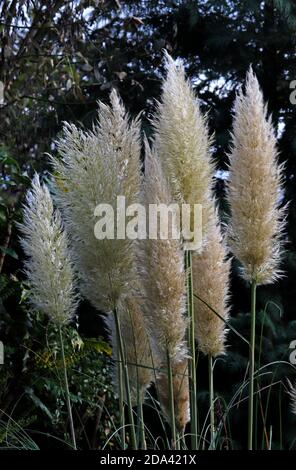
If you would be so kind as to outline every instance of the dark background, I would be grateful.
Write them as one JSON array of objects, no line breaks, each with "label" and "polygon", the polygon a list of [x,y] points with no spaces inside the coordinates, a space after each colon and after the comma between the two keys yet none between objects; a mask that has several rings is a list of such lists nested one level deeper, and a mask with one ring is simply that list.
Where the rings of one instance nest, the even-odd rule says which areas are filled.
[{"label": "dark background", "polygon": [[[53,438],[44,438],[43,432],[63,437],[65,433],[61,417],[65,411],[59,385],[49,365],[45,368],[36,361],[36,354],[44,354],[54,343],[47,342],[48,325],[42,315],[33,315],[26,301],[26,284],[21,272],[23,255],[19,247],[15,222],[21,218],[20,208],[33,171],[39,171],[48,179],[49,163],[45,152],[55,153],[54,141],[65,119],[90,128],[95,118],[98,98],[107,101],[111,88],[116,86],[132,116],[143,110],[143,131],[150,135],[149,117],[159,96],[163,70],[162,52],[165,48],[173,57],[182,59],[204,110],[209,116],[210,130],[215,133],[214,156],[218,170],[226,170],[232,107],[236,90],[243,84],[247,69],[251,63],[261,85],[278,137],[279,159],[286,162],[285,200],[290,201],[286,250],[283,262],[285,277],[275,285],[258,288],[257,365],[277,363],[266,367],[264,374],[258,381],[256,448],[295,449],[296,421],[290,411],[286,379],[295,380],[295,372],[289,364],[290,342],[296,338],[296,321],[295,310],[296,288],[295,204],[296,108],[290,101],[290,82],[296,79],[296,0],[154,1],[103,0],[89,1],[3,1],[0,5],[0,79],[4,85],[4,101],[0,108],[0,337],[5,344],[6,360],[0,371],[0,443],[6,441],[1,434],[1,423],[6,424],[9,415],[23,428],[38,430],[32,437],[42,448],[57,445]],[[80,308],[78,322],[80,335],[84,338],[96,338],[97,350],[90,343],[88,354],[77,353],[73,383],[77,391],[81,385],[75,373],[81,368],[99,369],[99,385],[86,385],[84,390],[91,402],[105,400],[113,407],[112,393],[108,378],[109,364],[104,341],[105,334],[98,314],[85,301]],[[217,404],[216,413],[219,417],[243,381],[247,364],[248,347],[232,332],[229,336],[229,354],[217,362],[215,369],[215,388],[222,398]],[[80,446],[84,448],[96,447],[106,438],[110,417],[82,399],[77,401],[75,395],[77,428],[81,424]],[[246,446],[246,392],[242,391],[226,419],[220,447],[240,449]],[[249,323],[249,287],[237,276],[237,267],[234,262],[232,281],[232,324],[243,335],[248,337]],[[207,360],[200,356],[198,367],[200,421],[202,426],[208,408]],[[224,182],[220,172],[215,183],[223,217],[227,210],[224,201]],[[60,414],[56,418],[49,409],[60,406]],[[69,332],[69,349],[73,341],[73,332]]]}]

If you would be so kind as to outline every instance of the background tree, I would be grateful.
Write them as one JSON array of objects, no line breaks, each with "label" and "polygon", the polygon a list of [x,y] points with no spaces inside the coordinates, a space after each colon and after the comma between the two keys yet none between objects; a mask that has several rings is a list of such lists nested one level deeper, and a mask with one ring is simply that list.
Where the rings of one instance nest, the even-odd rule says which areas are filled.
[{"label": "background tree", "polygon": [[[232,117],[231,112],[236,90],[243,82],[248,67],[251,63],[261,85],[278,135],[281,161],[286,161],[285,200],[291,200],[288,219],[288,243],[284,262],[286,277],[275,286],[259,289],[258,335],[262,332],[261,349],[257,351],[261,364],[289,357],[289,342],[296,338],[296,327],[294,305],[296,294],[296,211],[295,207],[296,145],[296,106],[290,102],[290,82],[296,79],[296,3],[292,0],[139,0],[35,0],[2,0],[0,8],[0,76],[4,89],[4,98],[0,108],[0,164],[1,168],[0,191],[0,280],[0,337],[10,344],[13,373],[2,389],[1,406],[9,412],[12,403],[28,385],[20,375],[28,349],[20,351],[18,345],[28,340],[27,347],[32,348],[32,337],[38,335],[25,305],[19,302],[25,293],[21,272],[22,262],[14,221],[18,219],[22,196],[35,169],[47,176],[48,162],[45,152],[55,152],[54,140],[62,128],[62,120],[69,120],[90,127],[96,117],[97,99],[106,100],[112,87],[117,88],[130,112],[134,115],[143,109],[143,129],[150,134],[149,118],[154,107],[154,99],[159,97],[163,50],[184,61],[187,72],[193,82],[203,110],[209,112],[210,131],[215,131],[214,157],[218,167],[216,186],[222,212],[228,213],[224,201],[224,180],[227,176],[227,155]],[[274,447],[292,446],[294,423],[286,410],[288,405],[278,403],[278,396],[284,396],[282,384],[270,395],[262,393],[257,402],[261,425],[256,437],[258,446],[268,446],[268,428],[281,420],[286,429],[285,436],[274,427]],[[233,392],[223,384],[242,382],[248,353],[241,340],[231,333],[228,360],[217,364],[217,390],[228,400]],[[246,337],[249,326],[247,286],[237,276],[234,262],[232,281],[232,324]],[[79,331],[89,337],[98,336],[103,330],[95,312],[85,303],[79,311]],[[203,390],[207,387],[206,365],[201,357],[199,363],[201,419],[207,410],[207,398]],[[239,429],[241,420],[245,419],[246,408],[242,402],[239,413],[229,413],[234,429]],[[283,380],[290,371],[284,365],[274,371],[274,380]],[[245,438],[237,430],[232,437],[234,446],[240,447]],[[219,402],[215,413],[221,413],[224,406]],[[225,437],[225,446],[230,445]],[[263,378],[261,386],[267,383]]]}]

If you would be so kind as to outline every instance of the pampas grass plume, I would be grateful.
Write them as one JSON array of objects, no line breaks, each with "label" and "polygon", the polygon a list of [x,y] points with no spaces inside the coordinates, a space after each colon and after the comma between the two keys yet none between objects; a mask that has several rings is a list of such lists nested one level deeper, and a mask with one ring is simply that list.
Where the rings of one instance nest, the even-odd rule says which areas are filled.
[{"label": "pampas grass plume", "polygon": [[230,248],[241,264],[241,275],[248,282],[255,281],[257,285],[273,283],[282,275],[279,266],[282,249],[281,237],[284,227],[284,208],[280,206],[280,200],[283,192],[282,183],[283,166],[278,164],[278,156],[276,148],[276,139],[272,124],[271,117],[267,117],[267,111],[257,79],[251,68],[247,74],[245,94],[240,90],[235,100],[234,111],[234,119],[232,139],[232,146],[230,154],[229,177],[227,195],[231,211],[231,219],[229,229],[229,238]]},{"label": "pampas grass plume", "polygon": [[227,256],[227,249],[222,235],[218,216],[217,209],[213,209],[213,218],[211,226],[208,232],[207,243],[201,254],[195,252],[192,257],[193,283],[194,292],[202,301],[195,297],[194,304],[195,326],[195,335],[198,341],[199,349],[206,355],[215,357],[225,352],[225,342],[227,330],[224,322],[205,304],[207,304],[225,320],[227,321],[229,317],[229,307],[228,303],[229,291],[230,260]]},{"label": "pampas grass plume", "polygon": [[[144,306],[144,311],[147,327],[150,331],[153,351],[159,363],[166,364],[167,352],[171,359],[177,361],[186,356],[186,350],[184,339],[187,323],[184,315],[185,309],[185,276],[183,262],[183,253],[180,240],[169,238],[164,240],[147,238],[139,243],[139,264],[141,271],[145,301]],[[145,178],[144,198],[147,209],[149,204],[171,204],[171,198],[168,186],[155,151],[150,149],[149,145],[146,141]]]},{"label": "pampas grass plume", "polygon": [[64,133],[57,143],[61,159],[53,157],[53,164],[56,172],[57,200],[61,208],[71,238],[75,263],[80,276],[81,291],[92,303],[97,308],[107,312],[113,310],[120,296],[128,292],[135,277],[133,241],[127,238],[98,240],[93,233],[96,221],[94,210],[99,203],[111,204],[116,215],[117,196],[126,196],[126,205],[138,202],[140,186],[140,126],[138,118],[132,122],[116,92],[111,92],[111,107],[99,102],[98,122],[91,132],[86,132],[68,124],[64,125]]},{"label": "pampas grass plume", "polygon": [[70,321],[75,312],[77,305],[77,299],[74,282],[74,273],[68,250],[68,242],[67,235],[63,230],[59,211],[54,211],[53,204],[48,188],[40,183],[38,175],[33,178],[32,188],[27,194],[23,214],[23,223],[19,225],[22,235],[21,244],[28,258],[25,264],[26,272],[30,289],[30,298],[33,308],[43,312],[56,324],[60,326]]},{"label": "pampas grass plume", "polygon": [[182,203],[202,205],[203,233],[205,235],[210,212],[213,171],[213,165],[210,155],[211,140],[209,136],[206,118],[202,113],[192,87],[185,77],[184,67],[177,65],[169,54],[165,53],[166,78],[163,82],[161,99],[158,104],[156,114],[153,121],[155,132],[155,147],[162,163],[163,170],[169,182],[174,200]]}]

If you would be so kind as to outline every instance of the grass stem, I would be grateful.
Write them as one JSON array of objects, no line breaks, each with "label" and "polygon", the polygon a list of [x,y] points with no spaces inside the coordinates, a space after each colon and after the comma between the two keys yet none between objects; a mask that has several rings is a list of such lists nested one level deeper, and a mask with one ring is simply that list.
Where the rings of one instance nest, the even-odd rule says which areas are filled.
[{"label": "grass stem", "polygon": [[119,410],[120,424],[121,432],[120,430],[121,438],[121,444],[123,451],[125,448],[125,419],[124,400],[123,379],[123,369],[122,362],[121,360],[119,350],[117,354],[118,355],[117,360],[118,358],[118,380],[119,402]]},{"label": "grass stem", "polygon": [[131,444],[133,449],[137,451],[137,445],[135,429],[133,415],[133,410],[131,401],[131,397],[129,380],[128,367],[125,358],[124,348],[123,341],[121,333],[120,323],[118,313],[116,308],[114,308],[114,313],[118,345],[120,357],[120,362],[122,363],[124,382],[125,384],[126,400],[128,408],[128,412],[131,430]]},{"label": "grass stem", "polygon": [[175,418],[175,407],[174,398],[173,377],[171,359],[168,351],[167,353],[167,364],[168,382],[169,402],[170,416],[170,420],[172,436],[172,449],[176,449],[177,435],[176,431]]},{"label": "grass stem", "polygon": [[141,399],[139,399],[138,402],[138,416],[139,436],[139,448],[143,450],[147,450],[146,440],[145,431],[145,426],[143,412],[143,403]]},{"label": "grass stem", "polygon": [[187,303],[189,323],[188,328],[188,341],[190,358],[188,362],[189,364],[188,371],[189,369],[189,383],[190,405],[191,427],[191,450],[198,450],[198,427],[197,423],[198,419],[197,412],[197,397],[196,374],[196,361],[195,338],[194,313],[194,299],[193,288],[192,265],[192,255],[191,251],[185,251],[185,264],[187,279]]},{"label": "grass stem", "polygon": [[213,365],[213,360],[212,356],[208,356],[209,379],[209,394],[210,416],[210,429],[211,439],[210,443],[209,450],[215,450],[215,439],[216,435],[215,428],[215,414],[214,405],[215,399],[214,394]]},{"label": "grass stem", "polygon": [[70,429],[72,444],[74,450],[77,450],[76,440],[74,427],[72,411],[71,403],[70,399],[69,386],[68,380],[66,363],[65,356],[64,345],[61,324],[59,327],[59,334],[61,350],[62,361],[64,378],[65,391],[66,395],[66,399],[68,414],[70,425]]},{"label": "grass stem", "polygon": [[249,362],[249,386],[248,409],[248,450],[253,450],[253,428],[254,406],[254,381],[255,359],[255,348],[256,326],[256,289],[257,285],[255,280],[253,280],[251,286],[251,320],[250,339]]}]

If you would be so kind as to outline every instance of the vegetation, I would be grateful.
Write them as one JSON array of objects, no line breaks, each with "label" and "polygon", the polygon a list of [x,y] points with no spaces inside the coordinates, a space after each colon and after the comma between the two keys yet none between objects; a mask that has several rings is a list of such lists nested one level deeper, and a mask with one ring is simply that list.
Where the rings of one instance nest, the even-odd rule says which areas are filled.
[{"label": "vegetation", "polygon": [[[290,99],[290,84],[296,75],[295,53],[296,7],[292,0],[239,1],[195,0],[155,1],[112,0],[67,2],[41,0],[36,2],[4,0],[0,8],[0,80],[3,84],[4,98],[0,105],[0,165],[0,340],[4,343],[5,359],[0,368],[0,448],[38,449],[72,448],[68,406],[70,398],[77,448],[82,449],[122,448],[127,447],[169,448],[173,446],[224,449],[242,449],[251,444],[254,449],[295,449],[295,417],[291,403],[295,403],[289,393],[295,382],[295,367],[290,361],[290,343],[296,339],[296,325],[294,308],[296,259],[295,238],[295,107]],[[188,366],[177,339],[177,357],[167,345],[158,351],[162,363],[141,368],[143,383],[155,382],[148,390],[145,401],[137,397],[137,377],[134,400],[126,404],[128,383],[134,383],[137,367],[132,368],[134,348],[120,352],[115,346],[131,329],[122,316],[117,332],[105,315],[107,311],[104,278],[96,279],[104,288],[97,290],[91,287],[88,295],[83,296],[72,320],[61,326],[49,320],[42,308],[31,308],[32,287],[23,271],[26,257],[19,241],[20,232],[16,223],[22,223],[24,198],[36,170],[52,192],[59,191],[59,201],[68,194],[66,178],[59,178],[60,167],[56,167],[54,175],[48,153],[61,162],[56,140],[62,141],[63,120],[87,133],[97,118],[97,100],[108,103],[111,90],[115,88],[133,118],[142,110],[141,130],[150,138],[158,127],[163,134],[168,130],[150,118],[159,110],[153,100],[162,96],[163,48],[174,57],[183,59],[185,70],[200,101],[200,116],[208,115],[208,135],[216,134],[204,151],[212,150],[212,160],[205,172],[205,182],[195,194],[199,198],[206,194],[211,165],[215,164],[213,200],[219,200],[219,215],[224,223],[234,214],[226,200],[234,207],[229,188],[226,199],[227,155],[235,153],[235,140],[231,145],[232,109],[236,94],[251,64],[261,86],[277,139],[280,165],[284,161],[282,201],[290,201],[284,237],[285,249],[280,262],[285,276],[274,284],[257,287],[251,312],[249,281],[254,281],[253,271],[241,278],[241,267],[246,262],[245,254],[235,248],[230,278],[226,264],[218,279],[229,284],[230,303],[220,296],[203,296],[209,290],[197,281],[197,273],[212,266],[205,254],[200,266],[186,256],[187,272],[193,272],[193,290],[189,291],[190,316],[199,305],[191,331],[191,358],[195,336],[197,340],[196,363],[196,389],[191,359],[189,363],[189,397],[186,391]],[[152,306],[162,293],[152,284],[160,274],[164,282],[170,282],[152,264],[147,282],[147,271],[139,274]],[[156,136],[154,149],[146,148],[146,156],[155,151],[165,155],[163,171],[181,140],[172,138],[170,149]],[[226,341],[226,355],[216,355],[217,346],[201,340],[211,338],[206,326],[196,320],[203,310],[216,340],[221,340],[217,352],[222,352]],[[189,402],[196,432],[194,440],[190,435],[192,428],[185,411],[176,406],[180,397]],[[256,330],[252,339],[255,373],[248,376],[251,313]],[[210,253],[224,259],[225,253],[221,241],[220,227],[214,224],[212,235],[219,249]],[[125,296],[121,311],[133,312],[133,325],[138,317],[138,305]],[[190,200],[190,181],[195,168],[193,164],[181,196],[182,200]],[[270,201],[274,193],[270,186],[256,189]],[[133,271],[128,272],[134,260],[124,267],[128,279],[133,282]],[[61,360],[60,329],[62,333],[65,360]],[[212,202],[207,196],[209,218],[213,217]],[[66,368],[69,385],[68,399],[64,384]],[[114,365],[120,379],[114,388]],[[171,186],[172,198],[180,196]],[[256,392],[250,406],[250,390]],[[218,292],[225,293],[224,287],[220,284]],[[254,242],[260,242],[260,229]],[[133,420],[135,436],[129,426]],[[113,252],[110,245],[105,256]],[[249,435],[247,429],[249,401]],[[129,195],[136,198],[137,190]]]}]

